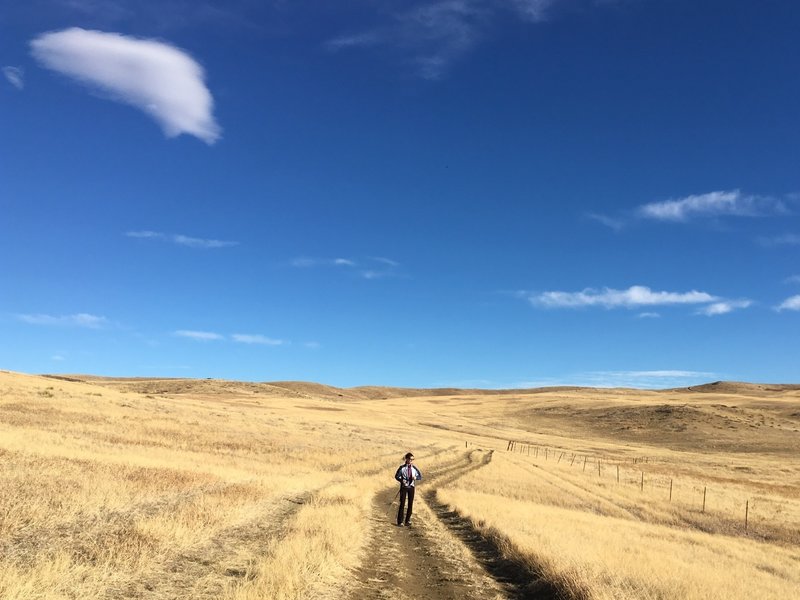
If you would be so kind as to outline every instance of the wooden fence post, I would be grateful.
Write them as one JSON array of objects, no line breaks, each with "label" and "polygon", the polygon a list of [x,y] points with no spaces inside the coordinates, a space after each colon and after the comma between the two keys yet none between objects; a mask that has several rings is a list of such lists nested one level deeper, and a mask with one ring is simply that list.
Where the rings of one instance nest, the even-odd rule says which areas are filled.
[{"label": "wooden fence post", "polygon": [[583,471],[585,472],[587,460],[588,457],[585,456],[584,461],[583,467]]},{"label": "wooden fence post", "polygon": [[673,481],[671,477],[670,479],[670,483],[669,498],[670,503],[672,499],[673,484]]},{"label": "wooden fence post", "polygon": [[561,452],[559,456],[559,458],[557,462],[557,464],[561,462],[560,461],[562,458],[564,454],[564,452]]},{"label": "wooden fence post", "polygon": [[538,458],[538,445],[535,449],[535,458]]},{"label": "wooden fence post", "polygon": [[598,473],[598,477],[602,476],[601,475],[601,462],[599,458],[597,460]]},{"label": "wooden fence post", "polygon": [[616,480],[618,484],[619,482],[619,465],[616,465]]},{"label": "wooden fence post", "polygon": [[749,505],[749,498],[746,503],[745,520],[745,532],[747,532],[748,528]]},{"label": "wooden fence post", "polygon": [[706,498],[707,486],[704,486],[703,501],[702,511],[703,513],[705,512],[706,502]]},{"label": "wooden fence post", "polygon": [[642,470],[641,474],[640,491],[644,491],[643,490],[644,474]]},{"label": "wooden fence post", "polygon": [[576,456],[575,452],[574,454],[573,452],[573,456],[572,458],[570,467],[571,466],[574,464],[574,463]]},{"label": "wooden fence post", "polygon": [[549,459],[548,458],[548,450],[549,449],[545,448],[545,460]]}]

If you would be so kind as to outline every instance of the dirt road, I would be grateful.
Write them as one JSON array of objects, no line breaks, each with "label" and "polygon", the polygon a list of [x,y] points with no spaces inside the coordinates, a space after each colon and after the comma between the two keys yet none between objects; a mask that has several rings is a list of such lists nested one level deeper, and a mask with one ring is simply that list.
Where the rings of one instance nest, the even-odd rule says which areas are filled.
[{"label": "dirt road", "polygon": [[556,600],[562,598],[556,589],[542,581],[528,568],[504,558],[495,542],[482,536],[470,523],[436,500],[436,488],[461,478],[491,462],[492,452],[471,451],[433,471],[425,473],[426,477],[415,498],[413,526],[399,528],[395,523],[398,506],[395,487],[388,488],[375,496],[371,514],[372,540],[367,560],[360,570],[355,573],[350,599],[435,600],[484,600],[517,599]]}]

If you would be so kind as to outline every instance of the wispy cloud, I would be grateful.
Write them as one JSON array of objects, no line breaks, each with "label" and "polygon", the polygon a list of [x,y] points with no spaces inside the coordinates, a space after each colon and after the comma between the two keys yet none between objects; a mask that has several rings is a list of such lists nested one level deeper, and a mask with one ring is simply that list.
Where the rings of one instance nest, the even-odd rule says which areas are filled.
[{"label": "wispy cloud", "polygon": [[282,345],[286,342],[282,340],[270,338],[260,334],[232,334],[231,337],[233,341],[240,343],[249,344],[266,345],[273,346]]},{"label": "wispy cloud", "polygon": [[711,303],[720,299],[708,293],[694,290],[687,292],[654,291],[645,286],[636,285],[624,290],[618,290],[610,288],[599,290],[588,288],[578,292],[548,291],[539,294],[527,295],[527,299],[533,306],[548,308],[571,308],[590,307],[617,308],[634,308],[646,306],[698,304]]},{"label": "wispy cloud", "polygon": [[110,321],[106,317],[94,315],[87,313],[76,313],[78,314],[56,316],[45,314],[20,314],[16,315],[18,320],[25,323],[35,325],[56,326],[79,327],[94,329],[98,329],[110,325]]},{"label": "wispy cloud", "polygon": [[795,295],[790,297],[785,300],[779,305],[774,308],[779,312],[786,310],[796,311],[800,311],[800,295]]},{"label": "wispy cloud", "polygon": [[[661,306],[698,305],[695,313],[708,316],[718,316],[751,306],[753,302],[748,299],[726,299],[702,291],[692,290],[687,292],[655,291],[646,286],[635,285],[623,290],[608,288],[599,289],[587,288],[578,292],[548,291],[540,293],[516,292],[514,296],[526,299],[529,303],[538,308],[555,309],[565,308],[572,309],[600,307],[606,309],[632,309]],[[660,318],[660,312],[644,311],[637,314],[637,318]]]},{"label": "wispy cloud", "polygon": [[310,341],[303,344],[306,348],[313,350],[317,350],[321,348],[321,344],[319,342],[315,341]]},{"label": "wispy cloud", "polygon": [[727,300],[713,303],[701,308],[696,311],[696,314],[699,314],[707,316],[716,316],[730,313],[735,310],[749,307],[753,304],[751,300],[743,299],[738,300]]},{"label": "wispy cloud", "polygon": [[212,332],[192,330],[178,330],[174,332],[175,336],[187,338],[192,340],[205,342],[210,341],[216,341],[225,339],[223,335]]},{"label": "wispy cloud", "polygon": [[763,236],[757,239],[762,245],[771,246],[800,245],[800,234],[789,233],[775,236]]},{"label": "wispy cloud", "polygon": [[784,281],[784,283],[791,284],[800,284],[800,275],[794,275],[787,277]]},{"label": "wispy cloud", "polygon": [[599,222],[604,225],[618,232],[622,230],[625,226],[625,221],[619,218],[608,217],[610,216],[594,213],[586,213],[586,217]]},{"label": "wispy cloud", "polygon": [[167,234],[159,232],[145,230],[143,231],[131,231],[124,233],[128,237],[142,239],[148,239],[159,240],[173,243],[177,245],[195,248],[220,248],[236,246],[240,243],[233,241],[225,241],[213,239],[207,239],[191,237],[181,234]]},{"label": "wispy cloud", "polygon": [[396,276],[400,263],[385,257],[370,257],[359,260],[347,258],[321,258],[299,257],[289,261],[292,267],[305,269],[329,267],[343,268],[347,271],[365,279],[376,279]]},{"label": "wispy cloud", "polygon": [[739,189],[730,191],[717,191],[658,202],[653,202],[640,206],[635,213],[641,218],[675,222],[684,222],[694,217],[718,217],[723,216],[754,217],[788,213],[785,203],[779,199],[765,196],[745,195]]},{"label": "wispy cloud", "polygon": [[110,99],[134,106],[151,116],[161,127],[167,137],[173,137],[184,133],[195,136],[209,144],[216,142],[222,133],[213,116],[213,98],[205,83],[204,69],[185,51],[160,41],[139,39],[114,33],[72,28],[43,34],[31,41],[32,54],[43,66],[73,79],[101,93]]},{"label": "wispy cloud", "polygon": [[674,387],[683,387],[706,382],[710,380],[719,379],[719,375],[712,372],[664,369],[666,370],[651,370],[591,371],[569,375],[559,378],[543,378],[520,382],[515,387],[581,386],[606,388],[613,387],[624,387],[646,389],[660,389]]},{"label": "wispy cloud", "polygon": [[4,66],[2,71],[7,80],[12,86],[18,90],[24,89],[25,82],[24,81],[24,72],[22,68],[11,66]]},{"label": "wispy cloud", "polygon": [[520,15],[532,16],[535,12],[534,1],[515,1],[510,4],[499,4],[483,0],[439,0],[431,2],[413,4],[404,10],[391,14],[386,23],[370,30],[342,35],[328,41],[326,45],[329,50],[336,51],[347,49],[382,46],[395,49],[414,65],[416,73],[427,80],[439,80],[453,62],[471,50],[483,38],[486,27],[493,14],[510,6]]},{"label": "wispy cloud", "polygon": [[67,359],[63,356],[58,354],[56,355],[51,356],[51,360],[53,361],[62,362],[60,361],[64,361]]},{"label": "wispy cloud", "polygon": [[[645,220],[673,223],[685,223],[699,219],[717,219],[726,217],[749,218],[787,215],[791,213],[789,206],[797,202],[794,195],[787,195],[782,198],[745,194],[736,189],[728,191],[716,191],[642,204],[630,210],[613,215],[607,215],[595,213],[586,213],[586,217],[594,220],[618,232],[633,222]],[[787,244],[800,244],[800,236],[789,235],[772,238],[761,238],[760,241],[766,245]]]}]

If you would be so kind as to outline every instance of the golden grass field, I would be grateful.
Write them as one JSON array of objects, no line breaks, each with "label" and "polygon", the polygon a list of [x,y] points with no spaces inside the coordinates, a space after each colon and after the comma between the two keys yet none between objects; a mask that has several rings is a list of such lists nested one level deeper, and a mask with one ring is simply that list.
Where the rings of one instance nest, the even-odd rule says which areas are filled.
[{"label": "golden grass field", "polygon": [[[413,450],[422,473],[443,474],[419,485],[435,502],[449,507],[524,572],[535,572],[556,586],[562,598],[611,599],[791,599],[800,593],[800,387],[723,384],[669,391],[563,388],[485,392],[477,390],[402,390],[376,387],[345,389],[290,382],[262,384],[214,380],[110,379],[83,376],[43,377],[0,371],[0,598],[11,600],[57,598],[224,598],[228,600],[355,597],[356,581],[391,531],[391,507],[384,523],[375,519],[376,498],[394,489],[393,475],[404,451]],[[469,555],[419,494],[416,510],[427,526],[431,560],[469,561]]]}]

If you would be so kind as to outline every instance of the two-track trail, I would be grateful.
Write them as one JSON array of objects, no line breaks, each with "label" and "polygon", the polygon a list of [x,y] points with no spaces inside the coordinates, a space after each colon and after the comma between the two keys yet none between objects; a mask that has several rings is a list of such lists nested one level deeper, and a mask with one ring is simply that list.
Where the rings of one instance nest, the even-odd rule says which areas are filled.
[{"label": "two-track trail", "polygon": [[350,600],[372,599],[491,600],[526,598],[552,600],[559,597],[549,586],[538,583],[528,569],[504,559],[494,542],[483,537],[464,519],[436,500],[436,487],[445,485],[467,475],[491,462],[491,452],[474,451],[465,453],[433,470],[427,470],[415,497],[413,524],[410,528],[395,526],[398,503],[393,500],[398,488],[392,487],[375,495],[370,520],[372,539],[365,563],[355,573],[350,592]]}]

